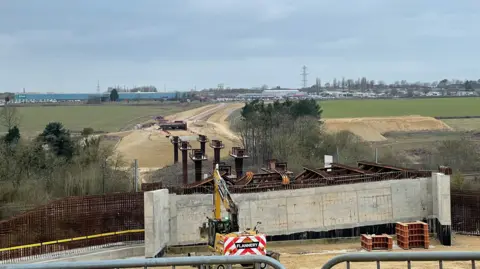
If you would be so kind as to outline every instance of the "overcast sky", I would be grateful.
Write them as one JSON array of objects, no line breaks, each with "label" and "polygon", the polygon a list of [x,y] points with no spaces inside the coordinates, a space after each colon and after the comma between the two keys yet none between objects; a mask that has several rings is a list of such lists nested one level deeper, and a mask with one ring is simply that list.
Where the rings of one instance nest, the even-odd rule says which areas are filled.
[{"label": "overcast sky", "polygon": [[316,76],[324,81],[343,77],[362,77],[389,82],[404,79],[411,81],[424,80],[439,80],[443,78],[479,79],[480,42],[480,0],[292,0],[20,0],[0,0],[0,91],[19,91],[25,87],[28,91],[95,92],[98,79],[102,88],[114,85],[155,85],[160,90],[182,90],[208,88],[224,83],[226,87],[258,87],[264,84],[270,86],[301,87],[301,67],[307,65],[309,84],[313,84]]}]

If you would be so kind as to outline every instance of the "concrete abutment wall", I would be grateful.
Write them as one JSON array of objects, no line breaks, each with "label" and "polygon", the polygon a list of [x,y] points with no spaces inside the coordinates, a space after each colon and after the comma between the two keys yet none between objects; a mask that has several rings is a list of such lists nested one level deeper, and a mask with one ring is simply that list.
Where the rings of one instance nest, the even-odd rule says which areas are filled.
[{"label": "concrete abutment wall", "polygon": [[144,214],[145,222],[144,220],[145,238],[145,257],[149,258],[154,257],[161,256],[170,240],[170,233],[171,231],[169,222],[170,218],[170,208],[169,199],[170,197],[167,189],[163,189],[159,190],[144,192]]},{"label": "concrete abutment wall", "polygon": [[[431,178],[395,180],[323,187],[258,193],[234,194],[233,197],[239,208],[239,223],[241,229],[255,226],[257,221],[261,221],[260,230],[270,236],[281,238],[286,235],[301,234],[316,237],[350,236],[341,232],[352,233],[386,230],[384,231],[394,231],[394,223],[399,221],[403,222],[427,219],[437,224],[435,228],[443,244],[450,244],[450,177],[436,172]],[[199,227],[212,215],[213,203],[211,194],[183,195],[168,194],[167,189],[145,193],[145,255],[150,258],[159,254],[166,245],[183,245],[204,243],[205,239],[200,238]]]}]

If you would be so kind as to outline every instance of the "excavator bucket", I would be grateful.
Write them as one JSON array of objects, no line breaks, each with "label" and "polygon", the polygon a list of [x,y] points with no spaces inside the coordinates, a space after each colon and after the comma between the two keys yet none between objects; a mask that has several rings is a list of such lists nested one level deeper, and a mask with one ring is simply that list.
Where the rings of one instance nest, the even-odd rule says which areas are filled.
[{"label": "excavator bucket", "polygon": [[199,226],[200,236],[202,239],[208,238],[208,230],[209,232],[208,228],[207,223],[202,223],[204,224],[200,227]]},{"label": "excavator bucket", "polygon": [[268,256],[278,261],[280,260],[280,253],[273,251],[267,251],[267,256]]}]

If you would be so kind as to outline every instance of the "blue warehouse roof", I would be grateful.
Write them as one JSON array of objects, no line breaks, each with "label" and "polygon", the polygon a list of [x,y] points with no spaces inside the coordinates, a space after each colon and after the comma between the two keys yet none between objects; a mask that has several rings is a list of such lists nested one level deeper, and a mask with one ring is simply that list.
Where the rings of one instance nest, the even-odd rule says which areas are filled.
[{"label": "blue warehouse roof", "polygon": [[[78,100],[87,100],[92,98],[105,96],[109,97],[109,94],[83,93],[45,93],[47,94],[39,93],[27,93],[23,94],[16,94],[15,97],[16,100],[55,100],[59,101]],[[120,92],[119,95],[120,100],[130,100],[139,99],[143,100],[164,99],[173,99],[177,93],[173,92],[158,92],[138,93],[124,92]]]}]

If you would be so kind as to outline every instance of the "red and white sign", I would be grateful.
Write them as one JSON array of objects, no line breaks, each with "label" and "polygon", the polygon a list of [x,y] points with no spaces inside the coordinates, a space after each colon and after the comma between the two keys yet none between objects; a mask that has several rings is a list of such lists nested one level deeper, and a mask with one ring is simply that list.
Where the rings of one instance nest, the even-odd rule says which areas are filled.
[{"label": "red and white sign", "polygon": [[226,238],[224,244],[224,255],[266,255],[266,239],[265,235],[256,235],[254,236],[250,236],[228,237]]}]

